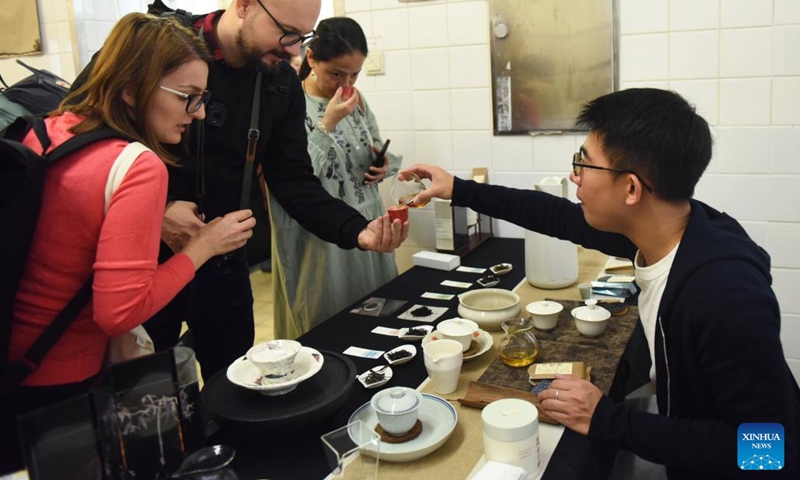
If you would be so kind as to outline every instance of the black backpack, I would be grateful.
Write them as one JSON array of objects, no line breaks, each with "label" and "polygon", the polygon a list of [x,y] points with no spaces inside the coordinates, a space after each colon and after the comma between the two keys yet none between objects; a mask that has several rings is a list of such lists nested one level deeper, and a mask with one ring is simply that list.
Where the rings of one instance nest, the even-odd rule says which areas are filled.
[{"label": "black backpack", "polygon": [[0,397],[12,390],[30,373],[37,368],[41,361],[89,300],[92,292],[92,278],[87,282],[20,360],[14,363],[8,362],[8,351],[12,321],[12,306],[26,262],[37,223],[47,166],[98,140],[109,138],[125,138],[109,128],[75,136],[45,155],[39,155],[21,143],[31,127],[46,152],[51,144],[43,119],[36,117],[21,117],[0,134],[0,224],[7,226],[0,238],[0,251],[4,255],[3,266],[0,270]]},{"label": "black backpack", "polygon": [[[70,85],[67,81],[46,70],[39,70],[24,63],[20,60],[16,60],[16,62],[31,71],[32,75],[10,86],[0,77],[0,82],[3,86],[0,90],[0,96],[14,104],[18,105],[31,114],[36,115],[44,115],[58,108],[60,103],[69,91]],[[2,120],[7,123],[0,124],[0,131],[14,120],[10,118]]]}]

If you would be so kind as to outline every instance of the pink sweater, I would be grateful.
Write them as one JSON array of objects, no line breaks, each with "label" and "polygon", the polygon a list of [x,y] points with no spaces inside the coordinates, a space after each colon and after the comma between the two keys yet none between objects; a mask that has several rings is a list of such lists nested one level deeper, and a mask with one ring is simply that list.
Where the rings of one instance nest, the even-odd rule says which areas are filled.
[{"label": "pink sweater", "polygon": [[[54,164],[47,173],[39,218],[27,265],[14,301],[14,320],[9,351],[10,359],[15,360],[23,354],[94,272],[93,298],[45,358],[40,367],[22,383],[31,386],[53,385],[82,381],[101,371],[109,337],[120,335],[141,324],[167,304],[194,276],[194,265],[186,255],[178,254],[162,265],[157,263],[162,219],[165,208],[168,176],[165,165],[155,154],[147,151],[138,157],[111,198],[108,213],[104,215],[104,192],[108,174],[115,159],[128,142],[111,139],[98,142]],[[72,136],[68,129],[80,122],[81,117],[67,113],[46,121],[53,149]],[[42,151],[38,141],[32,133],[23,142],[35,151]]]}]

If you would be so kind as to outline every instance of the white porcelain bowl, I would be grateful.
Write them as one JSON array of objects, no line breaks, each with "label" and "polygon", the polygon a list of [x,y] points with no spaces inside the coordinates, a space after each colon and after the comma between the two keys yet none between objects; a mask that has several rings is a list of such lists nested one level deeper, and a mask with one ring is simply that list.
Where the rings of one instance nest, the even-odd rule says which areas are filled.
[{"label": "white porcelain bowl", "polygon": [[530,303],[526,306],[526,311],[530,316],[534,323],[535,328],[545,331],[551,330],[557,326],[557,321],[560,313],[563,309],[563,306],[557,302],[544,300]]},{"label": "white porcelain bowl", "polygon": [[264,376],[264,381],[268,383],[281,383],[290,372],[296,356],[303,346],[298,342],[293,340],[280,339],[261,343],[255,345],[248,350],[246,354],[247,359],[261,371]]},{"label": "white porcelain bowl", "polygon": [[474,321],[484,330],[495,330],[500,329],[503,320],[519,316],[521,310],[520,305],[520,297],[515,293],[504,289],[486,288],[478,290],[469,291],[459,295],[459,303],[458,312],[460,317]]},{"label": "white porcelain bowl", "polygon": [[609,311],[596,305],[597,299],[589,299],[585,301],[586,306],[576,308],[571,311],[577,330],[583,335],[590,338],[596,337],[602,334],[606,328],[609,319],[611,315]]}]

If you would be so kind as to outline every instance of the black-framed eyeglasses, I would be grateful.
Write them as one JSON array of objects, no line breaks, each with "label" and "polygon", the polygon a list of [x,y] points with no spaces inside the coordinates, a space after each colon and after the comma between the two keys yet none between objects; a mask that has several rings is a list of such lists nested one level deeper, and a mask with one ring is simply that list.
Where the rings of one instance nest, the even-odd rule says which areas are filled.
[{"label": "black-framed eyeglasses", "polygon": [[572,161],[573,172],[575,176],[580,176],[581,170],[583,168],[610,171],[610,172],[625,173],[631,174],[637,177],[642,184],[650,193],[654,193],[654,190],[646,183],[642,179],[639,175],[632,171],[599,166],[584,164],[582,152],[579,151],[573,154],[573,163]]},{"label": "black-framed eyeglasses", "polygon": [[288,30],[272,15],[261,1],[262,0],[256,0],[258,3],[273,21],[283,34],[279,40],[280,45],[286,47],[292,46],[298,43],[300,43],[303,48],[318,37],[313,29],[308,35],[303,35],[295,31]]},{"label": "black-framed eyeglasses", "polygon": [[206,89],[200,94],[188,94],[160,85],[158,86],[160,88],[178,96],[187,101],[186,106],[186,111],[188,114],[192,114],[198,111],[202,106],[207,104],[210,100],[212,93]]}]

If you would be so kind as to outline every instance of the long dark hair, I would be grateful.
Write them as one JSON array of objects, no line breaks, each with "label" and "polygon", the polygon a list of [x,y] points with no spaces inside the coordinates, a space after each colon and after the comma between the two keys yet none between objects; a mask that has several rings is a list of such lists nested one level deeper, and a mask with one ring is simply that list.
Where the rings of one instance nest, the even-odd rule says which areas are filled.
[{"label": "long dark hair", "polygon": [[[306,47],[313,51],[315,60],[325,62],[341,56],[359,52],[366,57],[368,53],[367,41],[361,26],[354,20],[347,17],[332,17],[320,21],[316,29],[317,37]],[[303,60],[299,73],[300,79],[304,80],[310,73],[311,69],[306,56]]]}]

